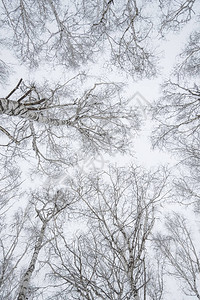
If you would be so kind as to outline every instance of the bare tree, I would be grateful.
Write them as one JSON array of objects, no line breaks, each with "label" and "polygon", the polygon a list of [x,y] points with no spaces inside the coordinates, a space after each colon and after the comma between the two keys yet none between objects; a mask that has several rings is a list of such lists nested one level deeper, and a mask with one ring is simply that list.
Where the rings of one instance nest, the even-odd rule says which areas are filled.
[{"label": "bare tree", "polygon": [[23,62],[28,60],[31,65],[38,66],[41,58],[58,63],[67,67],[76,67],[93,59],[98,52],[107,54],[112,63],[118,66],[133,76],[140,77],[146,76],[151,77],[156,74],[156,65],[155,50],[152,43],[151,33],[153,32],[153,26],[147,6],[149,8],[148,1],[145,1],[145,5],[135,0],[121,2],[107,1],[103,0],[99,1],[88,1],[82,0],[74,2],[45,0],[39,1],[15,1],[1,0],[2,20],[2,27],[10,33],[10,38],[9,42],[15,47],[18,56]]},{"label": "bare tree", "polygon": [[188,40],[182,52],[180,53],[179,58],[179,62],[177,63],[176,70],[176,74],[178,74],[179,78],[188,78],[186,77],[193,78],[198,77],[200,73],[200,35],[199,31],[196,30],[191,33]]},{"label": "bare tree", "polygon": [[55,241],[52,241],[49,251],[49,257],[45,261],[51,268],[49,275],[52,279],[57,287],[57,291],[52,299],[102,299],[147,299],[147,287],[152,278],[148,266],[148,255],[147,251],[148,239],[154,224],[156,206],[162,200],[165,195],[166,190],[166,174],[157,171],[154,173],[146,173],[134,167],[129,170],[123,169],[119,170],[111,168],[110,173],[102,173],[102,175],[83,182],[78,191],[79,196],[83,202],[79,202],[80,209],[79,216],[82,215],[83,219],[87,218],[87,229],[76,237],[71,243],[67,240],[64,231],[61,231],[59,227],[55,227]]},{"label": "bare tree", "polygon": [[[199,148],[200,146],[200,122],[199,124],[200,108],[199,104],[200,96],[200,92],[199,88],[195,83],[193,86],[189,86],[183,83],[182,84],[169,81],[163,86],[163,95],[153,108],[154,112],[154,117],[158,122],[158,126],[154,129],[152,140],[154,145],[171,151],[178,161],[178,167],[175,171],[175,177],[173,181],[174,195],[174,201],[187,205],[192,204],[196,212],[198,212],[200,203],[199,198],[198,186],[199,184],[200,156]],[[179,170],[179,175],[176,171]]]},{"label": "bare tree", "polygon": [[[115,149],[123,151],[128,145],[130,138],[130,132],[132,128],[136,130],[139,128],[139,113],[130,108],[126,107],[126,101],[123,101],[120,95],[121,86],[113,83],[95,83],[92,88],[84,92],[82,96],[76,91],[74,87],[70,89],[69,81],[62,86],[58,85],[53,90],[41,89],[34,86],[28,87],[22,86],[21,94],[19,89],[22,84],[22,80],[20,80],[16,87],[5,97],[0,99],[0,111],[3,116],[0,131],[8,137],[7,145],[12,149],[15,154],[19,153],[20,156],[30,150],[33,150],[38,159],[40,165],[43,161],[54,163],[63,163],[69,165],[76,156],[77,147],[97,152],[101,149],[108,151]],[[73,158],[70,163],[71,156],[70,149],[73,151]],[[74,143],[76,143],[76,147],[72,148]],[[75,133],[78,137],[75,139]],[[77,80],[76,76],[73,80]]]},{"label": "bare tree", "polygon": [[193,235],[187,224],[186,219],[179,214],[175,213],[171,216],[168,216],[165,224],[167,231],[165,234],[157,234],[155,237],[155,243],[157,248],[167,260],[166,266],[166,270],[170,276],[173,276],[181,286],[182,289],[185,295],[196,296],[197,299],[200,299],[199,281],[200,279],[200,261],[199,256],[200,254],[199,249],[195,243]]},{"label": "bare tree", "polygon": [[160,254],[160,256],[159,257],[158,252],[154,254],[156,255],[155,256],[153,260],[152,256],[149,260],[149,267],[148,265],[149,271],[149,281],[147,285],[147,293],[148,297],[152,300],[160,300],[165,299],[164,295],[167,293],[166,288],[164,282],[166,277],[164,277],[164,267],[166,262],[165,261]]},{"label": "bare tree", "polygon": [[199,139],[200,135],[199,126],[200,106],[199,108],[200,92],[197,78],[199,74],[200,58],[199,30],[195,27],[199,20],[198,10],[199,10],[197,1],[192,1],[169,1],[168,3],[164,1],[160,1],[161,9],[163,13],[161,17],[162,21],[161,29],[164,34],[169,30],[179,30],[187,23],[191,21],[193,25],[190,35],[181,53],[178,55],[176,64],[172,71],[171,78],[161,85],[162,95],[159,100],[154,103],[153,109],[153,119],[157,121],[152,137],[153,145],[171,151],[178,161],[180,174],[177,177],[177,167],[174,182],[174,188],[175,200],[186,205],[195,204],[195,210],[198,211],[199,203],[198,193],[199,171],[200,166]]},{"label": "bare tree", "polygon": [[188,158],[190,158],[191,150],[191,146],[194,150],[194,156],[198,154],[199,126],[199,108],[200,90],[196,84],[190,87],[183,83],[184,84],[168,81],[163,86],[163,97],[155,104],[154,111],[154,116],[159,122],[158,128],[155,129],[154,134],[154,143],[158,145],[163,146],[173,151],[173,150],[183,155],[183,152],[188,153]]},{"label": "bare tree", "polygon": [[[1,28],[9,33],[7,41],[15,48],[19,59],[37,67],[42,59],[69,67],[75,68],[94,59],[97,60],[97,53],[104,53],[107,64],[116,65],[136,78],[148,77],[149,78],[156,75],[157,69],[158,54],[155,43],[156,31],[158,26],[158,31],[164,34],[166,30],[178,30],[196,16],[198,21],[198,1],[193,0],[181,1],[170,0],[166,1],[160,0],[158,4],[153,6],[147,1],[128,0],[123,2],[110,0],[92,1],[79,0],[75,2],[58,0],[57,1],[47,0],[38,1],[28,0],[15,1],[1,0]],[[157,14],[161,17],[160,23],[156,21]]]},{"label": "bare tree", "polygon": [[[199,105],[198,105],[200,94],[198,83],[195,78],[199,75],[200,57],[200,50],[199,35],[198,28],[196,31],[194,24],[194,29],[189,36],[189,38],[181,53],[178,55],[178,59],[173,71],[171,78],[162,84],[162,95],[159,100],[155,102],[153,110],[153,117],[157,119],[158,125],[154,132],[154,144],[163,146],[183,156],[184,154],[183,160],[187,160],[196,155],[198,151],[199,129]],[[162,25],[170,29],[180,29],[180,27],[191,19],[195,19],[194,15],[198,10],[198,5],[197,1],[189,1],[160,1],[161,8],[165,13],[165,20]]]},{"label": "bare tree", "polygon": [[24,211],[20,210],[9,216],[12,220],[12,223],[7,220],[6,216],[2,217],[1,215],[1,224],[0,253],[0,298],[9,300],[16,299],[16,295],[19,282],[19,277],[23,262],[26,258],[26,254],[29,249],[29,244],[25,233],[25,229],[28,222],[28,218],[29,210],[27,207]]},{"label": "bare tree", "polygon": [[177,201],[186,207],[187,207],[192,205],[193,209],[194,209],[195,213],[200,213],[200,204],[199,183],[199,167],[198,165],[194,167],[193,167],[191,171],[186,173],[186,170],[185,172],[181,174],[180,178],[175,178],[173,183],[176,190],[176,201]]},{"label": "bare tree", "polygon": [[[50,227],[50,222],[55,222],[56,218],[59,217],[63,212],[66,217],[65,210],[69,207],[73,205],[77,200],[72,194],[68,192],[58,191],[52,194],[50,190],[45,190],[42,192],[33,192],[31,202],[35,209],[36,214],[37,212],[36,218],[38,217],[43,225],[37,231],[36,238],[31,257],[29,264],[25,271],[24,271],[20,281],[18,295],[17,300],[24,300],[29,298],[29,296],[33,296],[32,294],[34,291],[31,285],[32,281],[31,280],[33,276],[34,271],[38,262],[38,256],[43,246],[47,244],[52,238],[48,236],[47,231],[49,225]],[[36,290],[40,288],[36,287]]]},{"label": "bare tree", "polygon": [[150,42],[154,32],[153,25],[153,21],[149,14],[150,8],[147,0],[142,4],[138,1],[135,0],[131,1],[118,2],[112,1],[87,1],[83,0],[81,1],[83,13],[86,19],[91,25],[91,34],[95,36],[98,40],[103,41],[103,45],[107,51],[112,64],[118,66],[123,70],[130,73],[135,78],[142,78],[143,76],[150,78],[155,75],[157,70],[156,53],[156,47]]},{"label": "bare tree", "polygon": [[198,1],[194,0],[180,0],[182,1],[170,0],[168,1],[160,0],[159,4],[161,11],[161,16],[160,14],[161,21],[160,28],[162,35],[165,32],[170,30],[177,31],[179,30],[192,19],[194,18],[197,13],[197,19],[198,17]]}]

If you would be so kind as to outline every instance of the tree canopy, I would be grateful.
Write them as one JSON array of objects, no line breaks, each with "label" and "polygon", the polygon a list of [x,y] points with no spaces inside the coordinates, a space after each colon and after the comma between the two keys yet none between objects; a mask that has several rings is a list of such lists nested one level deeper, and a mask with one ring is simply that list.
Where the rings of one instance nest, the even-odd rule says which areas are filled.
[{"label": "tree canopy", "polygon": [[[195,220],[200,211],[199,179],[200,161],[200,117],[199,104],[200,98],[199,79],[200,63],[199,2],[194,0],[142,0],[79,0],[73,1],[53,0],[0,0],[0,7],[0,82],[1,86],[0,107],[0,263],[0,298],[9,300],[46,299],[58,300],[62,299],[159,300],[171,300],[170,285],[185,298],[200,299],[200,249],[196,240],[199,234],[199,225]],[[151,137],[153,147],[168,151],[176,158],[176,164],[170,169],[166,166],[160,166],[149,169],[137,164],[134,154],[134,140],[150,117],[153,130]],[[152,82],[152,90],[156,79],[161,83],[160,99],[153,99],[146,109],[134,96],[130,99],[128,82],[144,84],[145,80]],[[166,75],[163,57],[168,40],[170,48],[177,38],[185,33],[185,45],[181,48],[170,73]],[[97,154],[104,158],[101,168],[86,172],[78,166],[88,157],[94,159]],[[126,160],[126,154],[132,155],[131,161],[122,167],[117,164]],[[113,155],[117,163],[112,165]]]}]

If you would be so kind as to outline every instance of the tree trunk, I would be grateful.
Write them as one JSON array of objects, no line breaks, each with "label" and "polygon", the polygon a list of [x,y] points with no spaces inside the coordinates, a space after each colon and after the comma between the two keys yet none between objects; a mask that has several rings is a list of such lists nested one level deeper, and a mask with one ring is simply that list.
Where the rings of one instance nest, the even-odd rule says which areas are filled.
[{"label": "tree trunk", "polygon": [[23,277],[21,285],[19,290],[19,294],[17,300],[27,300],[28,298],[27,294],[28,292],[28,288],[30,284],[30,280],[33,272],[35,268],[39,252],[42,247],[42,244],[45,231],[47,224],[47,222],[44,222],[41,228],[39,237],[37,242],[36,243],[34,251],[28,268]]},{"label": "tree trunk", "polygon": [[49,124],[55,126],[70,125],[70,124],[69,120],[62,120],[55,118],[53,118],[43,115],[42,110],[41,111],[39,107],[34,107],[34,105],[29,106],[25,104],[19,103],[21,102],[11,100],[4,98],[0,98],[0,114],[5,114],[11,116],[16,116],[29,120],[35,121],[39,123]]}]

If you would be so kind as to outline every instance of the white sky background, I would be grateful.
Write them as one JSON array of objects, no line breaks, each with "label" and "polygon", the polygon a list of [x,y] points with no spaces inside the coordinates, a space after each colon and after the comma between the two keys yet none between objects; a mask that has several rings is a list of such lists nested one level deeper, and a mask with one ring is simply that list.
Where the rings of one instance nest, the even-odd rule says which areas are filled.
[{"label": "white sky background", "polygon": [[[88,172],[94,168],[100,169],[105,167],[110,160],[121,166],[123,166],[132,162],[143,165],[148,168],[160,165],[161,164],[168,164],[172,167],[177,163],[176,159],[166,152],[152,149],[149,136],[150,137],[152,125],[152,121],[144,114],[145,124],[142,126],[140,135],[133,140],[133,157],[129,156],[116,156],[111,158],[108,156],[94,158],[93,165],[89,157],[80,164],[84,172]],[[160,63],[162,69],[160,75],[155,80],[145,80],[138,82],[133,81],[130,77],[126,77],[127,86],[126,90],[128,99],[130,98],[138,91],[147,101],[151,103],[160,96],[160,84],[164,78],[168,78],[176,59],[176,57],[183,47],[194,24],[188,23],[180,33],[172,34],[173,33],[168,34],[166,41],[160,41],[162,54],[163,57]],[[16,85],[20,78],[31,81],[40,82],[47,79],[53,82],[59,81],[62,83],[74,75],[74,72],[69,72],[64,75],[57,69],[53,70],[49,70],[47,65],[40,66],[39,70],[30,72],[24,66],[19,66],[12,54],[1,50],[5,61],[9,61],[10,68],[13,72],[10,77],[9,84],[3,86],[2,97],[7,95]],[[106,72],[105,68],[101,68],[98,66],[92,66],[89,72],[92,81],[94,81],[92,77],[96,76],[96,82],[100,78],[107,78],[111,81],[124,81],[124,77],[122,74],[114,72]],[[169,294],[164,297],[165,300],[183,300],[187,299],[192,300],[197,298],[195,297],[186,297],[177,294],[177,284],[169,280],[170,289]],[[27,171],[27,164],[24,162],[24,170]],[[178,205],[173,208],[176,209],[180,209]],[[37,179],[36,179],[35,184],[37,184]],[[166,211],[170,208],[168,207]]]}]

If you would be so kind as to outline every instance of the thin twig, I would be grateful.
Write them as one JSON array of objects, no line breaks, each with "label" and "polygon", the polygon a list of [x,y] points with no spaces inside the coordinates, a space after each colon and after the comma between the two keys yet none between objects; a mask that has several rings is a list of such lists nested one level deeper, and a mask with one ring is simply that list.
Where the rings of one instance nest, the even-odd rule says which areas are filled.
[{"label": "thin twig", "polygon": [[41,99],[35,102],[24,103],[24,106],[28,106],[41,104],[42,103],[46,101],[48,99],[44,98],[42,99]]},{"label": "thin twig", "polygon": [[17,144],[19,144],[19,141],[18,141],[4,128],[0,126],[0,130],[8,136],[11,140]]},{"label": "thin twig", "polygon": [[17,85],[9,94],[5,99],[9,99],[9,98],[19,87],[22,81],[22,78],[21,78],[18,83]]}]

